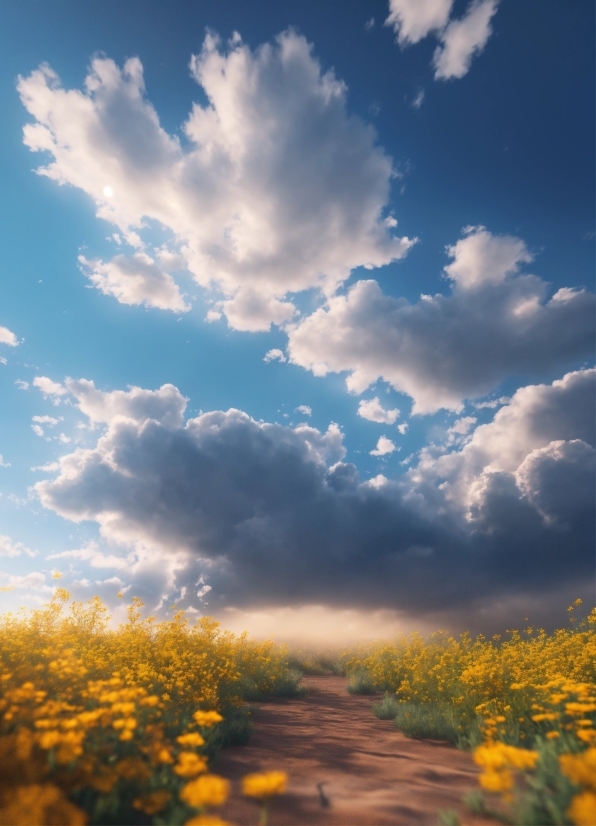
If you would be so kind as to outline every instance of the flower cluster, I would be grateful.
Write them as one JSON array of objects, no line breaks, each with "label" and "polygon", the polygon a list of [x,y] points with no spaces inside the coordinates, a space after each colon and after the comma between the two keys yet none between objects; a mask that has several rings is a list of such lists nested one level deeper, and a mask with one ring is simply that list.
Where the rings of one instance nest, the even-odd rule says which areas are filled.
[{"label": "flower cluster", "polygon": [[60,588],[45,609],[0,618],[0,824],[83,824],[87,822],[139,822],[139,813],[154,822],[205,824],[219,821],[208,811],[226,801],[229,781],[210,772],[211,764],[222,742],[226,716],[243,703],[246,685],[265,694],[286,677],[285,652],[274,648],[271,643],[259,643],[221,631],[214,619],[202,618],[192,627],[181,611],[166,623],[141,618],[142,602],[133,599],[126,625],[110,629],[106,609],[98,599],[68,607],[69,594]]},{"label": "flower cluster", "polygon": [[[582,826],[596,822],[596,608],[582,620],[576,619],[582,600],[569,607],[570,627],[549,634],[542,629],[526,628],[524,632],[510,631],[505,638],[498,635],[489,640],[481,636],[473,640],[468,633],[456,638],[439,632],[426,639],[416,634],[391,643],[374,644],[343,655],[345,671],[354,674],[366,673],[373,685],[395,693],[397,704],[408,703],[404,708],[418,710],[421,717],[428,708],[454,724],[459,746],[474,747],[474,759],[482,769],[479,779],[483,791],[501,796],[516,823],[548,824],[573,823]],[[503,818],[502,808],[495,815]]]}]

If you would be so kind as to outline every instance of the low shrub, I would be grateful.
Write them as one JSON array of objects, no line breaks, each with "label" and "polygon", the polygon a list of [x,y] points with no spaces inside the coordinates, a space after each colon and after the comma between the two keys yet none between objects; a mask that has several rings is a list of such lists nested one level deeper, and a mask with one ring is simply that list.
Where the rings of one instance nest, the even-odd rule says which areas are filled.
[{"label": "low shrub", "polygon": [[372,704],[372,709],[373,713],[377,718],[385,720],[394,720],[396,717],[400,708],[400,704],[395,696],[389,693],[386,693],[382,701]]},{"label": "low shrub", "polygon": [[347,687],[348,692],[353,695],[370,695],[376,693],[377,689],[374,683],[370,672],[366,671],[358,671],[351,675]]}]

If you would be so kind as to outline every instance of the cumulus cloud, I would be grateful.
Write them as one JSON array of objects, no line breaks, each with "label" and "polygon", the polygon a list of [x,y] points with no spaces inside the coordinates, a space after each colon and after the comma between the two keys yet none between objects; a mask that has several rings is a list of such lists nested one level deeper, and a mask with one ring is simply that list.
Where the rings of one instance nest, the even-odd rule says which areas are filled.
[{"label": "cumulus cloud", "polygon": [[312,416],[312,409],[310,406],[306,405],[299,405],[295,410],[295,412],[298,412],[306,416]]},{"label": "cumulus cloud", "polygon": [[[454,0],[389,0],[389,15],[384,24],[393,27],[397,37],[397,41],[401,48],[418,42],[433,32],[440,44],[435,51],[433,58],[436,79],[461,78],[468,72],[473,58],[483,50],[492,32],[490,22],[497,10],[498,0],[473,0],[468,6],[462,18],[449,20]],[[423,92],[419,104],[412,103],[417,108],[422,104]]]},{"label": "cumulus cloud", "polygon": [[[510,402],[496,413],[492,422],[476,427],[472,436],[463,449],[437,455],[435,448],[426,448],[422,451],[419,465],[408,473],[415,487],[431,484],[441,490],[441,496],[468,514],[484,502],[489,488],[507,478],[515,488],[527,473],[527,468],[547,460],[552,465],[552,455],[563,457],[559,443],[571,444],[578,440],[589,451],[594,449],[596,369],[571,372],[549,385],[532,385],[521,388],[515,393]],[[579,488],[574,488],[575,494],[579,496]],[[556,450],[550,445],[559,445]]]},{"label": "cumulus cloud", "polygon": [[286,357],[281,349],[273,348],[266,353],[263,359],[266,363],[274,360],[278,360],[283,363],[287,361]]},{"label": "cumulus cloud", "polygon": [[60,404],[60,398],[68,393],[67,389],[62,385],[44,376],[38,376],[33,379],[33,386],[37,387],[42,393],[45,398],[50,398],[54,404]]},{"label": "cumulus cloud", "polygon": [[415,44],[428,35],[432,31],[442,30],[447,24],[454,0],[389,0],[389,9],[390,13],[384,24],[394,28],[399,45],[403,47],[410,44]]},{"label": "cumulus cloud", "polygon": [[[533,385],[520,389],[490,423],[477,427],[466,443],[425,449],[416,466],[395,481],[382,476],[362,482],[355,467],[346,462],[341,430],[334,424],[325,432],[305,425],[295,428],[255,421],[239,410],[213,411],[170,427],[155,419],[114,417],[94,447],[62,457],[57,477],[35,485],[44,506],[73,521],[92,520],[98,524],[105,540],[126,546],[125,562],[111,565],[125,582],[132,572],[155,603],[163,604],[165,594],[183,594],[182,604],[200,608],[208,587],[209,610],[222,610],[227,606],[255,610],[260,606],[317,605],[399,610],[410,616],[468,611],[493,599],[502,604],[522,593],[578,588],[593,566],[594,369],[571,373],[550,385]],[[96,567],[109,567],[105,552],[92,547],[65,554]],[[172,395],[172,410],[170,422],[179,415],[176,398]]]},{"label": "cumulus cloud", "polygon": [[448,443],[452,443],[460,440],[467,435],[476,423],[478,418],[471,416],[466,416],[458,419],[447,429]]},{"label": "cumulus cloud", "polygon": [[121,303],[131,305],[139,304],[155,308],[177,312],[187,312],[191,306],[186,304],[172,276],[163,270],[161,266],[145,253],[139,252],[131,256],[117,255],[112,260],[105,263],[99,260],[88,260],[82,255],[78,257],[84,273],[94,286],[104,294],[113,296]]},{"label": "cumulus cloud", "polygon": [[400,414],[400,410],[396,408],[388,410],[383,407],[378,397],[374,397],[373,399],[360,401],[357,413],[361,417],[370,421],[381,423],[392,424],[396,421]]},{"label": "cumulus cloud", "polygon": [[463,17],[458,20],[452,20],[441,34],[440,39],[441,45],[436,49],[433,59],[433,64],[435,68],[435,79],[461,78],[468,72],[473,56],[482,52],[492,32],[490,22],[497,9],[498,0],[473,0]]},{"label": "cumulus cloud", "polygon": [[370,455],[377,456],[384,456],[393,453],[397,449],[393,441],[382,435],[378,440],[376,448],[370,451]]},{"label": "cumulus cloud", "polygon": [[65,382],[66,390],[76,399],[76,407],[89,418],[91,424],[104,423],[108,424],[118,417],[122,417],[136,421],[155,420],[167,427],[178,427],[182,423],[187,401],[174,385],[166,384],[155,391],[147,390],[134,386],[125,391],[118,390],[110,392],[101,391],[96,388],[93,381],[82,379],[77,380],[68,378]]},{"label": "cumulus cloud", "polygon": [[17,346],[19,342],[15,334],[6,327],[0,326],[0,344],[4,344],[13,347]]},{"label": "cumulus cloud", "polygon": [[[225,297],[221,307],[231,325],[242,330],[260,330],[289,321],[295,310],[285,296],[315,287],[331,294],[357,266],[378,267],[405,256],[413,241],[394,235],[395,219],[384,215],[395,170],[391,159],[378,144],[373,128],[347,111],[347,88],[331,71],[323,71],[305,38],[290,30],[253,52],[236,35],[225,47],[214,34],[207,34],[201,52],[191,58],[191,71],[207,100],[205,105],[195,103],[183,129],[187,141],[185,146],[161,127],[158,114],[146,96],[141,61],[129,58],[121,69],[109,58],[94,57],[83,91],[63,89],[55,72],[45,64],[17,84],[22,100],[34,120],[24,130],[24,143],[33,151],[49,152],[51,161],[37,171],[55,181],[82,189],[96,201],[98,216],[114,224],[125,237],[140,239],[149,220],[171,230],[173,251],[179,255],[199,285],[215,288]],[[91,262],[91,277],[96,286],[121,300],[170,308],[182,301],[172,281],[139,253],[129,258],[118,256],[108,264]]]},{"label": "cumulus cloud", "polygon": [[350,392],[361,393],[381,378],[414,399],[413,413],[431,413],[441,408],[458,410],[464,399],[482,398],[509,375],[533,375],[572,364],[593,354],[595,296],[587,291],[561,288],[548,300],[548,284],[534,275],[520,274],[519,266],[532,260],[522,240],[507,236],[494,236],[483,227],[469,228],[465,237],[446,249],[453,261],[444,269],[451,286],[451,294],[423,295],[417,304],[385,295],[375,280],[360,280],[344,295],[329,297],[326,307],[320,308],[290,329],[288,346],[289,360],[321,376],[331,372],[349,372],[346,383]]}]

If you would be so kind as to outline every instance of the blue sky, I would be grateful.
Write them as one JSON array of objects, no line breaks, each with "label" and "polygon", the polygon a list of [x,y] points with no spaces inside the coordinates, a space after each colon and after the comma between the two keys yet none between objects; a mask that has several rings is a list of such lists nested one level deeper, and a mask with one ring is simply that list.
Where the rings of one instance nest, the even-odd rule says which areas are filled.
[{"label": "blue sky", "polygon": [[0,61],[0,93],[3,114],[0,285],[0,377],[3,394],[0,483],[3,597],[8,607],[45,601],[53,588],[52,570],[80,600],[98,593],[118,612],[116,593],[137,594],[163,613],[171,602],[265,631],[326,616],[330,626],[348,610],[355,634],[401,627],[493,623],[515,611],[556,618],[569,595],[590,595],[593,554],[593,471],[594,53],[592,4],[390,0],[365,4],[301,3],[2,3],[0,26],[8,35]]}]

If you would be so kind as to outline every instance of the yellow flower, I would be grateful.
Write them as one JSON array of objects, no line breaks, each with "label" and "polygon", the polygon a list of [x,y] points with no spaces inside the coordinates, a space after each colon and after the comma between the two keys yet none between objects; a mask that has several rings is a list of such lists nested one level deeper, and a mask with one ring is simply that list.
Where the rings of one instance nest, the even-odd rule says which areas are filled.
[{"label": "yellow flower", "polygon": [[567,813],[575,826],[593,826],[596,822],[596,794],[589,792],[583,792],[573,797]]},{"label": "yellow flower", "polygon": [[205,815],[201,815],[192,818],[185,822],[184,826],[230,826],[229,822],[221,820],[218,816]]},{"label": "yellow flower", "polygon": [[486,791],[495,792],[504,792],[510,790],[513,786],[514,780],[512,772],[506,769],[497,770],[489,769],[479,775],[479,783]]},{"label": "yellow flower", "polygon": [[547,739],[556,739],[560,737],[560,733],[557,731],[551,731],[546,734]]},{"label": "yellow flower", "polygon": [[178,736],[176,739],[179,744],[185,746],[201,746],[205,744],[205,742],[201,735],[195,732],[193,732]]},{"label": "yellow flower", "polygon": [[157,761],[161,763],[173,763],[174,761],[171,754],[170,750],[166,748],[161,748],[157,755]]},{"label": "yellow flower", "polygon": [[0,823],[9,824],[13,826],[47,826],[47,824],[60,824],[60,826],[84,826],[87,820],[85,813],[68,801],[61,790],[52,784],[29,784],[10,790],[3,799],[5,804],[0,810]]},{"label": "yellow flower", "polygon": [[577,754],[564,754],[559,756],[559,763],[562,773],[573,782],[585,788],[596,792],[596,747],[592,747],[581,753]]},{"label": "yellow flower", "polygon": [[286,792],[287,778],[286,773],[278,771],[272,771],[265,773],[254,773],[245,776],[242,781],[242,789],[244,795],[261,799],[266,799],[274,795]]},{"label": "yellow flower", "polygon": [[207,757],[199,756],[192,752],[181,752],[178,757],[178,762],[174,769],[175,773],[182,777],[193,777],[207,771]]},{"label": "yellow flower", "polygon": [[185,785],[180,793],[180,798],[189,805],[198,808],[205,806],[217,806],[225,803],[229,795],[229,781],[217,775],[207,774]]},{"label": "yellow flower", "polygon": [[200,710],[194,713],[193,718],[198,725],[202,727],[210,727],[220,722],[222,722],[223,718],[220,714],[215,711],[202,711]]},{"label": "yellow flower", "polygon": [[61,736],[59,732],[55,730],[51,730],[46,732],[41,736],[39,741],[42,748],[48,750],[52,748],[60,742]]}]

